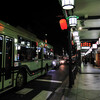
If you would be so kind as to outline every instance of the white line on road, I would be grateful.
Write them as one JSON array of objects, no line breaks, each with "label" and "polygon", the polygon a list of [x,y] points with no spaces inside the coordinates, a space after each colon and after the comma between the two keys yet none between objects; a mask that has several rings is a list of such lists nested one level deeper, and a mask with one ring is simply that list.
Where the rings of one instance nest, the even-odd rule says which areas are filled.
[{"label": "white line on road", "polygon": [[44,90],[42,91],[36,96],[31,100],[47,100],[47,99],[51,94],[53,92],[49,91],[46,91]]},{"label": "white line on road", "polygon": [[38,81],[49,82],[60,83],[62,83],[62,81],[51,80],[39,79],[35,79]]},{"label": "white line on road", "polygon": [[24,95],[32,91],[34,89],[28,88],[24,88],[16,92],[16,94],[20,94]]}]

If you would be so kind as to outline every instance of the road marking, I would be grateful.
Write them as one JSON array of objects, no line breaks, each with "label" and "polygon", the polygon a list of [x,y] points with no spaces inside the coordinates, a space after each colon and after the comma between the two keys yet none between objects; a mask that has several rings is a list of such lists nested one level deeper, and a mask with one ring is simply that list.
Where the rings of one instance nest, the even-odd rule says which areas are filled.
[{"label": "road marking", "polygon": [[62,81],[51,80],[39,79],[35,79],[38,81],[49,82],[60,83],[62,83]]},{"label": "road marking", "polygon": [[36,96],[31,100],[47,100],[47,99],[51,94],[53,92],[49,91],[46,91],[44,90],[42,91]]},{"label": "road marking", "polygon": [[24,95],[27,94],[33,90],[34,89],[29,88],[26,88],[22,89],[16,92],[16,94],[20,94]]},{"label": "road marking", "polygon": [[61,89],[61,87],[57,88],[55,91],[56,93],[60,91]]}]

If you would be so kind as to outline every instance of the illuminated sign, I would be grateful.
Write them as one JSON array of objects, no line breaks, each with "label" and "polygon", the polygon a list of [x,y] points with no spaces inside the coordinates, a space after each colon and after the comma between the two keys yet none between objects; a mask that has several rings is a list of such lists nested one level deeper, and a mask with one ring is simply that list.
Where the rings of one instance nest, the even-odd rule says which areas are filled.
[{"label": "illuminated sign", "polygon": [[45,44],[45,47],[47,47],[47,44]]},{"label": "illuminated sign", "polygon": [[88,47],[86,46],[91,47],[91,43],[85,42],[83,43],[81,43],[81,47]]},{"label": "illuminated sign", "polygon": [[0,31],[3,31],[4,29],[4,25],[0,23]]},{"label": "illuminated sign", "polygon": [[45,43],[44,42],[40,42],[39,41],[38,46],[43,47],[44,47]]},{"label": "illuminated sign", "polygon": [[45,43],[47,43],[47,40],[45,38]]},{"label": "illuminated sign", "polygon": [[80,49],[90,49],[90,47],[89,47],[85,46],[87,47],[83,47]]}]

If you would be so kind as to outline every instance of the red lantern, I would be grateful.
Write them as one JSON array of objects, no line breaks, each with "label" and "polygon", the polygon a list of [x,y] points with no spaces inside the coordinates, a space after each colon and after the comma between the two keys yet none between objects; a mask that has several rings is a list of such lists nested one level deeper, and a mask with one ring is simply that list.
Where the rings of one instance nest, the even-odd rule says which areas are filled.
[{"label": "red lantern", "polygon": [[60,25],[60,26],[62,30],[67,29],[67,24],[66,19],[62,19],[59,21]]},{"label": "red lantern", "polygon": [[36,46],[38,46],[38,42],[36,42]]},{"label": "red lantern", "polygon": [[72,42],[72,45],[74,45],[73,39],[71,42]]}]

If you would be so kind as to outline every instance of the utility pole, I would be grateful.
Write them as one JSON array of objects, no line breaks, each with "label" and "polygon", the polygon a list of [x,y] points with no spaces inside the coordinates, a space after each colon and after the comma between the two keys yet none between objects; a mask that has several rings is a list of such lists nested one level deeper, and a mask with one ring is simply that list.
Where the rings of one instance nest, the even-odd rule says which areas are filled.
[{"label": "utility pole", "polygon": [[72,80],[73,82],[72,73],[72,59],[71,55],[72,57],[71,53],[72,49],[71,40],[71,28],[69,26],[68,31],[68,37],[69,49],[69,88],[72,88]]}]

